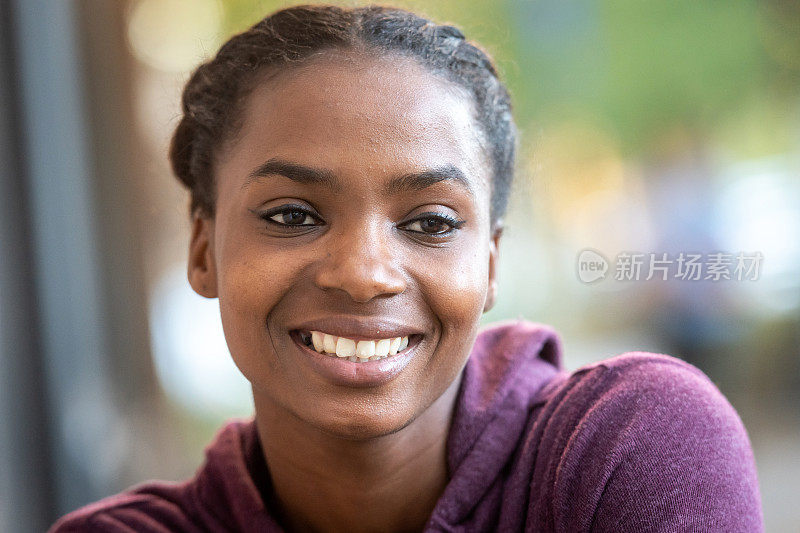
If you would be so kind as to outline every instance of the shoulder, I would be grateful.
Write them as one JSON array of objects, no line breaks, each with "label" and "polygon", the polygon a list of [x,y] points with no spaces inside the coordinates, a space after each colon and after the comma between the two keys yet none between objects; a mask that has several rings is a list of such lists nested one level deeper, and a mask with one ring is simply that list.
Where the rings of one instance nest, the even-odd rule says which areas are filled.
[{"label": "shoulder", "polygon": [[[718,422],[744,430],[736,411],[708,376],[695,366],[669,355],[643,352],[630,352],[584,366],[552,384],[544,392],[551,407],[569,402],[571,411],[580,416],[606,416],[625,417],[633,415],[662,418],[666,421],[676,420],[688,414],[693,415],[703,414]],[[704,418],[704,423],[708,423],[710,418]]]},{"label": "shoulder", "polygon": [[64,516],[50,528],[49,533],[66,533],[90,531],[107,532],[119,532],[150,531],[154,533],[181,531],[197,531],[198,529],[190,519],[183,505],[183,501],[186,496],[187,483],[149,482],[85,506]]},{"label": "shoulder", "polygon": [[547,424],[549,432],[557,431],[561,436],[557,441],[567,452],[580,450],[583,445],[613,444],[620,448],[640,450],[651,445],[661,446],[669,442],[726,442],[726,448],[735,448],[742,453],[750,453],[750,446],[746,431],[736,411],[709,377],[693,365],[669,355],[642,352],[630,352],[584,366],[553,381],[542,391],[539,420]]},{"label": "shoulder", "polygon": [[236,419],[227,421],[206,448],[206,459],[193,477],[178,483],[158,481],[147,482],[79,509],[63,517],[51,527],[50,533],[63,533],[79,531],[132,532],[147,531],[151,533],[242,530],[255,531],[273,531],[279,529],[263,502],[257,483],[261,483],[267,466],[257,462],[263,458],[253,419]]},{"label": "shoulder", "polygon": [[[548,387],[540,415],[543,426],[540,453],[544,453],[551,468],[544,469],[553,504],[552,519],[571,528],[601,531],[637,531],[657,529],[696,530],[760,531],[761,511],[754,461],[747,433],[736,411],[712,381],[696,367],[671,356],[640,352],[632,352],[584,366]],[[582,502],[576,513],[576,501]]]}]

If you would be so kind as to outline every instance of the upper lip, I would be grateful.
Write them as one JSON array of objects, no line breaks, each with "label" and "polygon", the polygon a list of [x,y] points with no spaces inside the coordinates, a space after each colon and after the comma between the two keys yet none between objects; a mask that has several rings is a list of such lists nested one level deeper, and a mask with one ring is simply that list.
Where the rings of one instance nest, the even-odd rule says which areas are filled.
[{"label": "upper lip", "polygon": [[394,319],[383,317],[362,317],[332,316],[307,320],[294,326],[290,326],[290,330],[316,331],[350,339],[382,339],[409,336],[415,334],[421,334],[423,330]]}]

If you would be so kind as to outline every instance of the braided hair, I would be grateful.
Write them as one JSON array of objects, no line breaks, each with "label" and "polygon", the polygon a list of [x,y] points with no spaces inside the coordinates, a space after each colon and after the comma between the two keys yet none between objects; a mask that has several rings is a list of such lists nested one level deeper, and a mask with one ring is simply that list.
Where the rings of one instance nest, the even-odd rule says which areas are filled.
[{"label": "braided hair", "polygon": [[505,212],[514,171],[516,132],[509,94],[499,78],[491,58],[477,46],[467,41],[460,30],[450,25],[440,25],[405,10],[378,6],[349,8],[322,5],[292,7],[277,11],[225,43],[214,58],[200,65],[191,76],[184,89],[182,99],[183,115],[173,135],[169,156],[175,176],[191,191],[190,213],[213,217],[215,212],[215,186],[212,169],[216,152],[240,125],[243,104],[265,68],[285,67],[298,64],[324,50],[361,48],[384,54],[395,53],[415,59],[435,74],[440,75],[462,87],[472,95],[477,122],[481,131],[492,167],[491,220],[495,226]]}]

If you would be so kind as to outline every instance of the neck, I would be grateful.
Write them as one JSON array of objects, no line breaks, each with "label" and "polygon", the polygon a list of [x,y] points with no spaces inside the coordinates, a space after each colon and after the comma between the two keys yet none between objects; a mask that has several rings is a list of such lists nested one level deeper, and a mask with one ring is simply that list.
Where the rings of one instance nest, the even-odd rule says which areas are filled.
[{"label": "neck", "polygon": [[448,481],[446,450],[447,438],[460,380],[460,376],[429,408],[401,430],[391,434],[364,440],[353,440],[341,438],[311,426],[263,396],[255,394],[256,420],[263,450],[284,524],[289,531],[422,531]]}]

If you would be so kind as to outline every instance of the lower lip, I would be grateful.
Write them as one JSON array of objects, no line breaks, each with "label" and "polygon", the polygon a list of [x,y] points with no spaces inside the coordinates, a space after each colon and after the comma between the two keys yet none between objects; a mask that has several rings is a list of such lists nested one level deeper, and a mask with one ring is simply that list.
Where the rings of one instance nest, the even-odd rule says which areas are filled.
[{"label": "lower lip", "polygon": [[301,342],[296,336],[292,334],[292,339],[297,347],[306,355],[315,371],[330,381],[338,385],[354,387],[372,387],[384,384],[395,378],[410,362],[420,344],[419,340],[394,356],[390,356],[379,360],[363,362],[352,362],[344,358],[322,354]]}]

